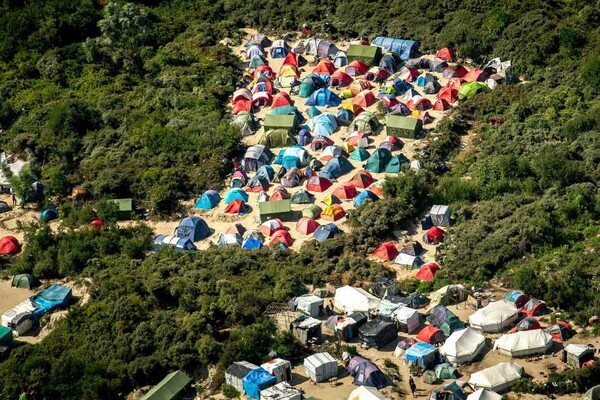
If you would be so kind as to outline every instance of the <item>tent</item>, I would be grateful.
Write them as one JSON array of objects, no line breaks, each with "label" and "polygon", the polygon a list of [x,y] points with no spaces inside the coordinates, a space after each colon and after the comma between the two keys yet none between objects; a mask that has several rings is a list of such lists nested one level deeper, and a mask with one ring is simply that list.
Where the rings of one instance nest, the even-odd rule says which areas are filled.
[{"label": "tent", "polygon": [[15,287],[19,288],[30,289],[30,290],[40,285],[39,280],[30,274],[18,274],[13,277],[11,284],[11,287]]},{"label": "tent", "polygon": [[370,186],[374,182],[374,178],[372,177],[371,173],[365,170],[361,170],[354,174],[348,184],[353,186],[357,188],[361,188],[364,189]]},{"label": "tent", "polygon": [[366,203],[371,202],[378,201],[379,197],[371,191],[369,190],[364,190],[358,194],[354,199],[353,204],[356,208],[360,207]]},{"label": "tent", "polygon": [[442,356],[450,363],[454,365],[469,363],[478,356],[485,347],[486,338],[480,331],[470,327],[468,327],[463,329],[454,331],[446,340],[439,350]]},{"label": "tent", "polygon": [[307,207],[302,210],[302,215],[303,217],[307,217],[313,219],[319,219],[322,212],[322,208],[317,205],[314,204]]},{"label": "tent", "polygon": [[270,237],[277,231],[281,229],[285,229],[281,220],[277,218],[273,218],[275,219],[271,219],[264,222],[259,226],[258,230],[265,235],[265,236]]},{"label": "tent", "polygon": [[249,398],[256,399],[260,399],[260,391],[272,386],[277,383],[277,378],[271,374],[263,368],[260,367],[249,372],[243,379],[243,388],[245,393]]},{"label": "tent", "polygon": [[600,385],[596,385],[587,391],[581,398],[581,400],[599,400],[600,398]]},{"label": "tent", "polygon": [[489,91],[487,84],[482,82],[469,82],[461,85],[458,91],[458,100],[466,100],[472,97],[476,94],[482,92]]},{"label": "tent", "polygon": [[331,75],[330,84],[333,87],[345,87],[351,84],[353,80],[353,78],[345,72],[340,70],[339,70],[337,71],[336,71]]},{"label": "tent", "polygon": [[274,180],[275,176],[275,172],[274,168],[270,165],[264,165],[257,169],[255,176],[259,176],[271,182]]},{"label": "tent", "polygon": [[352,391],[349,396],[347,400],[387,400],[388,398],[378,391],[376,388],[368,386],[360,386]]},{"label": "tent", "polygon": [[314,74],[310,74],[303,79],[299,86],[298,91],[298,96],[303,98],[307,98],[313,94],[317,90],[326,86],[324,79],[318,75]]},{"label": "tent", "polygon": [[311,176],[307,181],[306,185],[306,189],[310,191],[317,192],[323,192],[327,190],[332,184],[330,180],[329,179],[317,176]]},{"label": "tent", "polygon": [[411,334],[415,334],[420,330],[421,326],[421,318],[417,310],[406,306],[402,306],[394,311],[392,314],[392,319],[396,324],[399,331],[404,332]]},{"label": "tent", "polygon": [[529,297],[525,294],[521,292],[517,291],[509,291],[504,297],[505,301],[506,300],[514,303],[517,308],[521,308],[522,307],[529,301]]},{"label": "tent", "polygon": [[[377,102],[377,98],[375,96],[372,92],[367,90],[368,91],[362,91],[355,96],[352,100],[352,104],[365,108],[369,107]],[[356,116],[358,113],[353,111],[353,112]]]},{"label": "tent", "polygon": [[403,164],[406,164],[410,161],[402,154],[396,154],[398,155],[393,155],[390,160],[386,166],[385,171],[387,173],[399,173]]},{"label": "tent", "polygon": [[346,158],[337,156],[339,157],[334,157],[330,160],[327,163],[318,174],[319,177],[323,177],[330,180],[339,178],[341,176],[349,172],[354,168],[350,162]]},{"label": "tent", "polygon": [[17,254],[21,251],[21,246],[19,242],[15,237],[11,236],[4,236],[0,241],[0,255],[12,255]]},{"label": "tent", "polygon": [[391,159],[392,156],[390,151],[388,149],[380,147],[373,151],[373,152],[367,161],[364,168],[370,172],[379,173],[384,172],[387,165]]},{"label": "tent", "polygon": [[169,374],[155,386],[145,395],[140,400],[174,400],[179,399],[182,394],[189,388],[189,385],[192,380],[187,374],[179,370]]},{"label": "tent", "polygon": [[369,68],[369,66],[363,62],[359,60],[354,60],[349,63],[345,68],[345,73],[352,77],[363,75],[368,72]]},{"label": "tent", "polygon": [[462,78],[467,82],[478,82],[482,83],[486,80],[488,76],[486,72],[480,69],[474,69],[470,71]]},{"label": "tent", "polygon": [[590,361],[594,360],[595,353],[595,349],[587,345],[571,343],[564,348],[563,362],[566,355],[566,364],[572,368],[577,369],[582,368],[587,365]]},{"label": "tent", "polygon": [[437,95],[438,100],[444,100],[448,103],[450,104],[455,103],[458,99],[458,90],[450,87],[441,88]]},{"label": "tent", "polygon": [[510,362],[504,362],[472,374],[468,382],[474,389],[486,389],[500,393],[504,392],[509,390],[511,386],[523,376],[524,370],[520,365]]},{"label": "tent", "polygon": [[[281,165],[288,170],[292,168],[299,168],[308,165],[310,156],[307,150],[302,147],[297,145],[293,145],[284,150],[281,161]],[[269,180],[273,180],[270,177]]]},{"label": "tent", "polygon": [[367,322],[359,328],[359,337],[362,344],[376,349],[380,349],[392,341],[398,338],[398,331],[396,326],[394,323],[381,321],[376,319]]},{"label": "tent", "polygon": [[448,336],[456,330],[464,329],[465,325],[457,316],[443,305],[437,305],[429,311],[427,319],[431,324],[439,328],[443,331],[446,336]]},{"label": "tent", "polygon": [[573,337],[576,333],[569,324],[563,321],[557,321],[557,323],[546,328],[546,332],[550,333],[555,340],[559,340],[564,341],[569,339]]},{"label": "tent", "polygon": [[275,129],[266,131],[259,140],[259,144],[271,147],[284,147],[296,144],[297,143],[295,138],[288,130],[284,129]]},{"label": "tent", "polygon": [[288,53],[289,53],[290,49],[288,44],[283,40],[275,40],[271,46],[270,53],[272,58],[285,58]]},{"label": "tent", "polygon": [[342,100],[338,95],[334,93],[330,90],[326,88],[320,88],[312,93],[309,98],[305,101],[305,105],[317,106],[324,107],[336,107],[340,105]]},{"label": "tent", "polygon": [[385,242],[380,244],[377,248],[372,254],[374,257],[384,261],[390,261],[396,258],[399,253],[395,245],[391,242]]},{"label": "tent", "polygon": [[516,332],[532,330],[541,329],[541,326],[539,322],[536,318],[530,317],[526,317],[517,324],[510,332],[512,333]]},{"label": "tent", "polygon": [[502,396],[495,392],[487,389],[478,389],[478,390],[471,394],[467,396],[467,400],[501,400]]},{"label": "tent", "polygon": [[339,51],[336,46],[332,43],[325,40],[320,39],[316,38],[309,38],[306,42],[304,54],[317,56],[321,58],[326,57],[332,57],[336,55]]},{"label": "tent", "polygon": [[250,372],[259,368],[259,367],[253,364],[246,361],[238,361],[231,364],[229,368],[225,371],[225,379],[226,383],[232,386],[240,392],[243,392],[243,378]]},{"label": "tent", "polygon": [[324,225],[320,226],[314,231],[313,236],[317,241],[323,241],[332,238],[340,232],[340,231],[336,225],[332,223],[329,223]]},{"label": "tent", "polygon": [[256,56],[264,56],[264,51],[262,47],[258,44],[251,44],[247,49],[246,51],[246,55],[247,59],[251,59],[250,60]]},{"label": "tent", "polygon": [[303,146],[309,145],[312,139],[312,137],[309,131],[305,129],[301,129],[298,134],[298,145]]},{"label": "tent", "polygon": [[288,231],[284,230],[277,230],[271,237],[270,243],[269,244],[270,246],[274,246],[276,244],[280,243],[284,244],[287,248],[291,247],[294,241],[292,237]]},{"label": "tent", "polygon": [[450,226],[451,217],[450,216],[450,210],[448,206],[444,205],[433,205],[429,212],[433,225],[438,226],[445,227]]},{"label": "tent", "polygon": [[13,341],[13,332],[11,328],[10,327],[0,326],[0,346],[3,346],[8,347],[12,345]]},{"label": "tent", "polygon": [[[289,133],[294,133],[296,126],[297,120],[296,115],[292,114],[282,115],[277,115],[270,113],[265,116],[264,125],[263,123],[265,132],[271,130],[285,130]],[[282,146],[269,146],[272,147],[284,147]]]},{"label": "tent", "polygon": [[246,111],[240,111],[237,115],[233,117],[231,124],[240,128],[240,133],[244,136],[249,136],[255,134],[258,127],[253,115]]},{"label": "tent", "polygon": [[295,85],[300,75],[297,67],[292,65],[283,65],[279,71],[278,80],[280,87],[285,88],[291,87]]},{"label": "tent", "polygon": [[436,263],[431,262],[425,264],[421,266],[418,272],[415,277],[419,280],[422,281],[433,281],[435,276],[435,275],[440,268],[438,264]]},{"label": "tent", "polygon": [[454,57],[454,55],[451,49],[450,49],[446,47],[439,50],[438,51],[435,56],[436,57],[446,61],[452,61],[452,60]]},{"label": "tent", "polygon": [[369,133],[361,132],[353,132],[345,139],[345,143],[347,143],[355,147],[356,148],[363,148],[363,149],[369,146]]},{"label": "tent", "polygon": [[296,311],[301,312],[308,315],[312,317],[318,317],[322,313],[324,301],[323,299],[319,297],[312,294],[304,294],[294,299],[296,306]]},{"label": "tent", "polygon": [[364,133],[375,133],[380,126],[381,125],[377,118],[375,114],[369,111],[364,111],[359,115],[352,121],[352,125],[356,126],[357,130]]},{"label": "tent", "polygon": [[327,207],[322,211],[321,216],[322,219],[335,222],[344,217],[345,217],[346,213],[342,206],[338,204],[332,204]]},{"label": "tent", "polygon": [[333,62],[329,59],[325,58],[325,59],[320,60],[312,72],[314,74],[332,75],[335,72],[336,68]]},{"label": "tent", "polygon": [[253,171],[257,171],[260,167],[269,163],[273,155],[269,148],[264,145],[258,144],[260,145],[255,145],[248,148],[241,162],[242,167],[244,171],[248,172]]},{"label": "tent", "polygon": [[436,327],[431,325],[427,325],[417,334],[416,338],[421,341],[431,344],[436,344],[445,342],[445,336],[442,330]]},{"label": "tent", "polygon": [[250,250],[259,249],[263,246],[263,242],[259,239],[252,238],[248,238],[243,241],[243,242],[241,246],[242,248]]},{"label": "tent", "polygon": [[351,185],[345,184],[343,184],[335,189],[332,194],[338,198],[343,201],[348,201],[352,199],[357,196],[357,192],[355,187]]},{"label": "tent", "polygon": [[287,93],[283,92],[279,92],[272,98],[272,102],[271,106],[272,108],[276,108],[286,106],[293,106],[294,102],[293,101]]},{"label": "tent", "polygon": [[498,332],[512,325],[518,317],[518,311],[513,303],[505,300],[500,300],[491,303],[484,307],[478,310],[469,317],[469,322],[472,327],[482,330],[484,332],[489,332],[491,333]]},{"label": "tent", "polygon": [[422,366],[426,369],[432,368],[436,363],[438,356],[438,352],[437,348],[428,343],[422,342],[418,342],[405,351],[405,358],[408,363],[416,364]]},{"label": "tent", "polygon": [[40,218],[42,221],[47,222],[57,219],[58,215],[56,210],[51,208],[45,210],[41,213]]},{"label": "tent", "polygon": [[292,218],[291,203],[290,199],[282,199],[284,200],[279,200],[264,202],[259,202],[258,204],[260,216],[260,221],[263,222],[274,218],[278,218],[283,221],[290,221]]},{"label": "tent", "polygon": [[241,246],[242,244],[242,236],[236,233],[234,234],[228,233],[220,234],[217,241],[217,245],[220,247],[231,246]]},{"label": "tent", "polygon": [[545,302],[541,300],[537,299],[530,299],[523,307],[520,311],[529,317],[546,315],[550,313]]},{"label": "tent", "polygon": [[334,307],[342,312],[346,314],[351,314],[357,311],[364,312],[369,312],[372,310],[376,310],[381,300],[362,289],[349,286],[344,286],[337,289],[334,298]]},{"label": "tent", "polygon": [[309,379],[316,383],[322,382],[338,376],[338,364],[336,359],[332,357],[328,352],[314,354],[304,359],[304,369]]},{"label": "tent", "polygon": [[437,244],[442,243],[445,239],[445,237],[446,233],[441,229],[434,226],[426,231],[423,235],[423,241],[427,244]]},{"label": "tent", "polygon": [[156,251],[163,247],[169,247],[173,248],[177,251],[185,251],[196,250],[196,247],[190,239],[177,237],[178,236],[171,236],[159,235],[154,239],[152,248]]},{"label": "tent", "polygon": [[401,58],[401,59],[406,61],[415,56],[418,51],[418,42],[411,40],[406,40],[394,38],[386,37],[376,37],[372,42],[373,45],[381,47],[384,51],[397,53]]},{"label": "tent", "polygon": [[204,220],[199,217],[193,216],[191,217],[187,217],[182,219],[179,224],[175,231],[174,235],[183,239],[188,239],[194,242],[198,241],[210,236],[211,232],[208,226]]},{"label": "tent", "polygon": [[443,363],[435,366],[434,371],[437,378],[442,380],[449,379],[455,379],[459,376],[457,371],[451,364],[447,363]]},{"label": "tent", "polygon": [[504,335],[497,339],[494,344],[494,350],[498,350],[502,354],[512,357],[522,357],[534,354],[544,354],[549,350],[553,343],[552,336],[548,333],[541,329],[535,329],[537,330],[521,331]]},{"label": "tent", "polygon": [[350,359],[347,369],[350,375],[354,377],[353,384],[360,386],[369,386],[381,389],[387,385],[387,378],[379,369],[376,365],[366,359],[357,356]]},{"label": "tent", "polygon": [[240,200],[247,203],[249,198],[248,195],[243,189],[239,188],[231,188],[227,194],[226,194],[224,203],[227,205],[231,203],[232,201],[236,200]]},{"label": "tent", "polygon": [[252,94],[250,90],[246,88],[242,88],[237,90],[233,93],[231,102],[233,104],[240,100],[251,100],[252,98]]},{"label": "tent", "polygon": [[310,204],[314,203],[315,199],[313,195],[309,192],[306,190],[302,189],[292,195],[291,198],[291,204]]},{"label": "tent", "polygon": [[347,59],[351,65],[353,61],[358,60],[370,67],[378,65],[381,59],[382,55],[381,47],[365,45],[350,44],[350,45],[347,51]]},{"label": "tent", "polygon": [[433,110],[438,111],[443,111],[447,110],[451,108],[450,104],[445,100],[443,99],[439,99],[434,103],[433,108]]},{"label": "tent", "polygon": [[396,53],[392,52],[388,52],[383,55],[381,60],[379,64],[379,67],[385,70],[390,74],[398,72],[402,63],[400,56]]},{"label": "tent", "polygon": [[456,304],[464,301],[467,299],[468,293],[464,286],[460,285],[447,285],[437,290],[431,294],[431,307],[434,307],[440,304],[445,305]]},{"label": "tent", "polygon": [[355,160],[359,161],[363,161],[367,160],[370,156],[370,153],[365,149],[361,147],[360,147],[356,149],[351,153],[350,152],[349,158]]},{"label": "tent", "polygon": [[374,66],[369,69],[365,75],[366,79],[371,81],[382,82],[386,80],[389,77],[390,73],[389,71],[385,69],[378,66]]},{"label": "tent", "polygon": [[432,108],[432,104],[430,100],[424,97],[419,96],[415,96],[408,100],[406,104],[406,105],[409,109],[422,111],[427,110]]},{"label": "tent", "polygon": [[394,259],[394,263],[414,269],[417,269],[421,267],[424,263],[422,259],[418,256],[413,256],[408,254],[402,253],[401,253]]},{"label": "tent", "polygon": [[225,213],[232,214],[236,214],[243,215],[249,213],[251,209],[245,202],[239,199],[235,199],[237,200],[232,200],[227,206],[224,211]]},{"label": "tent", "polygon": [[314,136],[318,136],[327,137],[337,130],[338,126],[336,119],[334,115],[330,113],[323,113],[312,118],[308,123],[308,127],[311,131]]}]

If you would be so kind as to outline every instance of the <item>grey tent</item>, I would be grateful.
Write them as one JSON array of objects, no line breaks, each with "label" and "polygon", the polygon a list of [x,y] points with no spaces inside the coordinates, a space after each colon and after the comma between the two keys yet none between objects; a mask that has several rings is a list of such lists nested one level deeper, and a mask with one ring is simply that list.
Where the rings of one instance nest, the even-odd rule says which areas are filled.
[{"label": "grey tent", "polygon": [[326,381],[331,378],[338,376],[338,361],[325,351],[324,353],[316,353],[304,359],[304,366],[306,374],[312,381],[316,383]]},{"label": "grey tent", "polygon": [[374,348],[378,349],[384,346],[394,340],[398,338],[398,331],[395,324],[391,322],[387,322],[376,320],[372,320],[359,327],[359,336],[362,343]]},{"label": "grey tent", "polygon": [[234,387],[237,391],[243,392],[243,378],[251,371],[259,368],[259,366],[253,364],[246,361],[239,361],[233,363],[225,372],[225,379],[226,383]]},{"label": "grey tent", "polygon": [[315,199],[313,195],[311,193],[304,189],[301,190],[293,194],[291,198],[291,203],[294,204],[310,204],[314,203]]},{"label": "grey tent", "polygon": [[270,150],[267,146],[260,144],[256,145],[248,148],[241,163],[242,167],[246,172],[253,171],[257,171],[261,166],[269,164],[270,161],[273,156],[272,152]]},{"label": "grey tent", "polygon": [[431,208],[430,213],[429,212],[433,225],[437,226],[446,227],[450,226],[450,220],[451,222],[450,214],[450,210],[448,206],[444,205],[435,205]]}]

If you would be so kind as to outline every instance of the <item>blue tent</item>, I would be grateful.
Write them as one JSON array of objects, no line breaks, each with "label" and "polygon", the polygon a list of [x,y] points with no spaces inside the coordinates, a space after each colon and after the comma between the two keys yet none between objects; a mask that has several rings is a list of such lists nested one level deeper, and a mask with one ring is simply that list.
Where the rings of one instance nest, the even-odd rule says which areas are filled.
[{"label": "blue tent", "polygon": [[225,204],[228,204],[237,199],[241,200],[245,203],[249,202],[248,201],[248,195],[243,189],[237,188],[232,188],[227,194],[225,197]]},{"label": "blue tent", "polygon": [[314,106],[313,106],[306,111],[306,112],[309,117],[309,118],[313,118],[318,115],[322,114],[320,110],[319,110]]},{"label": "blue tent", "polygon": [[249,372],[243,379],[243,389],[247,396],[253,399],[260,399],[260,391],[276,384],[277,382],[277,378],[269,373],[269,372],[262,368],[258,368]]},{"label": "blue tent", "polygon": [[[455,381],[440,388],[435,389],[432,393],[437,394],[443,391],[446,392],[451,392],[453,396],[452,395],[452,400],[463,400],[467,398],[466,394],[460,386]],[[448,396],[444,396],[445,400],[450,398]],[[440,398],[437,395],[436,398]]]},{"label": "blue tent", "polygon": [[270,50],[271,57],[274,58],[285,58],[286,56],[289,52],[289,47],[287,43],[282,40],[278,40],[273,43],[273,44]]},{"label": "blue tent", "polygon": [[436,354],[437,352],[437,348],[427,343],[423,342],[418,342],[406,350],[405,357],[406,361],[410,363],[415,363],[424,366],[425,368],[429,368],[434,366],[437,358]]},{"label": "blue tent", "polygon": [[183,218],[178,226],[175,230],[175,236],[184,239],[188,239],[193,242],[198,241],[210,236],[211,232],[208,226],[204,220],[196,216],[189,217]]},{"label": "blue tent", "polygon": [[307,105],[313,106],[330,107],[336,107],[340,105],[342,100],[338,95],[334,93],[330,90],[326,88],[321,88],[312,93],[305,103]]},{"label": "blue tent", "polygon": [[72,290],[65,286],[54,284],[43,290],[37,294],[32,298],[32,303],[36,308],[33,313],[33,319],[37,321],[45,314],[59,307],[66,306],[72,298]]},{"label": "blue tent", "polygon": [[329,224],[319,226],[312,235],[316,240],[321,241],[332,238],[340,232],[339,228],[333,223],[327,223]]},{"label": "blue tent", "polygon": [[426,79],[425,75],[421,75],[417,78],[416,82],[417,86],[419,86],[424,87],[427,83],[427,77]]},{"label": "blue tent", "polygon": [[261,240],[254,238],[248,238],[243,242],[242,247],[242,248],[250,250],[259,249],[263,246],[263,244]]},{"label": "blue tent", "polygon": [[408,163],[409,161],[403,154],[399,154],[397,155],[393,155],[390,160],[386,166],[385,171],[387,173],[399,173],[402,165]]},{"label": "blue tent", "polygon": [[411,40],[407,40],[385,37],[376,37],[372,42],[373,45],[381,47],[386,51],[397,53],[401,58],[403,60],[408,60],[417,53],[419,47],[418,42]]},{"label": "blue tent", "polygon": [[337,114],[337,119],[341,121],[340,123],[345,122],[349,124],[354,118],[354,114],[350,110],[344,109],[340,109]]},{"label": "blue tent", "polygon": [[[353,384],[361,386],[368,386],[380,389],[387,386],[387,378],[375,364],[367,360],[362,359],[359,357],[354,357],[348,367],[352,366],[352,369],[349,371],[350,375],[354,377]],[[353,365],[352,362],[355,359],[361,359],[361,362]]]},{"label": "blue tent", "polygon": [[151,250],[158,251],[163,247],[167,246],[173,248],[177,251],[184,251],[195,250],[197,249],[193,242],[189,239],[186,239],[175,236],[158,235],[154,240]]},{"label": "blue tent", "polygon": [[319,173],[319,177],[326,178],[330,180],[336,179],[345,174],[349,172],[354,168],[350,162],[345,158],[341,156],[336,156],[331,159],[322,169]]},{"label": "blue tent", "polygon": [[265,178],[270,182],[274,179],[275,175],[275,172],[273,168],[269,165],[262,165],[257,171],[255,175],[258,176]]},{"label": "blue tent", "polygon": [[299,132],[298,137],[298,143],[300,146],[304,146],[309,145],[312,139],[310,132],[304,129],[303,129]]},{"label": "blue tent", "polygon": [[212,190],[208,190],[202,194],[195,204],[195,208],[209,210],[217,206],[220,200],[220,197],[217,191]]},{"label": "blue tent", "polygon": [[42,221],[47,222],[51,221],[57,218],[57,214],[56,210],[52,209],[46,209],[41,213],[40,218]]},{"label": "blue tent", "polygon": [[354,206],[357,208],[363,205],[365,202],[370,201],[375,201],[379,200],[379,197],[371,191],[369,190],[364,190],[358,194],[355,198],[353,202]]},{"label": "blue tent", "polygon": [[314,136],[323,136],[327,137],[331,135],[338,127],[336,119],[334,115],[330,113],[324,113],[314,117],[308,122],[308,126],[311,130]]}]

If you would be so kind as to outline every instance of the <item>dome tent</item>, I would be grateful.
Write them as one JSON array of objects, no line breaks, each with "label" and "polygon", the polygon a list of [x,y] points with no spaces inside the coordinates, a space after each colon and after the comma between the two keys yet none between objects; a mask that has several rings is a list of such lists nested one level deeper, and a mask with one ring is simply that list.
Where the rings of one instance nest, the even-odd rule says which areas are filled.
[{"label": "dome tent", "polygon": [[195,208],[203,209],[208,210],[212,209],[217,206],[220,200],[220,197],[217,191],[212,190],[208,190],[202,194],[195,204]]},{"label": "dome tent", "polygon": [[194,242],[198,241],[210,236],[211,232],[208,226],[204,220],[195,216],[183,218],[180,222],[178,226],[175,230],[175,236],[185,239],[188,239]]},{"label": "dome tent", "polygon": [[0,241],[0,255],[11,255],[18,254],[21,250],[21,246],[19,242],[15,237],[11,236],[4,236]]}]

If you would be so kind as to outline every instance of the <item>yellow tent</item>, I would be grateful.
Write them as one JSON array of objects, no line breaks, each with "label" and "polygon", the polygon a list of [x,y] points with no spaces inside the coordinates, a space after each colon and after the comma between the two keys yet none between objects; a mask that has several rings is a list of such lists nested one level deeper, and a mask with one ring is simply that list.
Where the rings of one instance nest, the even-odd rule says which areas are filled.
[{"label": "yellow tent", "polygon": [[322,200],[323,203],[329,206],[333,205],[334,204],[341,204],[341,203],[340,199],[336,196],[332,194],[327,194]]}]

